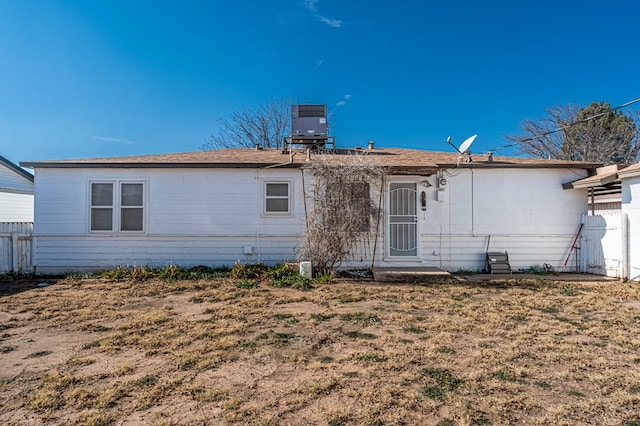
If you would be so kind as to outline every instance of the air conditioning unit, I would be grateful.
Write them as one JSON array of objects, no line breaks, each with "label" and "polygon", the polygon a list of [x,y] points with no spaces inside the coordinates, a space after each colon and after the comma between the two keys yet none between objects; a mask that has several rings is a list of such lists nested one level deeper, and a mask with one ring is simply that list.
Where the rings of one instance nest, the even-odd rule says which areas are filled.
[{"label": "air conditioning unit", "polygon": [[292,105],[291,116],[291,135],[293,139],[326,139],[328,136],[327,109],[326,105]]}]

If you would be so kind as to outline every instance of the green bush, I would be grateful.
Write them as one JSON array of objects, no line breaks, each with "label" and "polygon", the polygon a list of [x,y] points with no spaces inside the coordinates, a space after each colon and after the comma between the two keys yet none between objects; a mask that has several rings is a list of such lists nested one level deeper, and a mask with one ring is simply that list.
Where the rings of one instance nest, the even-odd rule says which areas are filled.
[{"label": "green bush", "polygon": [[333,276],[328,272],[322,272],[318,274],[315,277],[314,281],[320,284],[325,284],[333,282]]},{"label": "green bush", "polygon": [[292,287],[301,290],[308,290],[312,288],[311,280],[298,272],[291,269],[285,264],[280,264],[268,271],[268,277],[272,286],[277,287]]},{"label": "green bush", "polygon": [[236,263],[230,272],[230,276],[235,279],[239,279],[258,280],[262,279],[268,269],[265,265],[261,263],[251,264],[246,264]]},{"label": "green bush", "polygon": [[[212,280],[228,276],[230,269],[227,267],[214,268],[206,266],[195,266],[188,269],[181,266],[170,264],[163,268],[156,268],[136,266],[132,268],[119,267],[113,270],[104,271],[96,276],[103,279],[118,280],[146,281],[153,279],[160,279],[166,281],[170,281],[189,280],[193,281],[202,280]],[[66,275],[69,279],[74,279],[90,278],[93,274],[82,274],[78,272]]]},{"label": "green bush", "polygon": [[306,291],[312,289],[313,287],[310,279],[305,276],[298,274],[296,274],[293,278],[293,280],[292,287],[299,290]]},{"label": "green bush", "polygon": [[129,272],[128,270],[120,266],[114,270],[111,270],[103,271],[100,276],[101,278],[115,280],[121,280],[128,279],[129,277]]},{"label": "green bush", "polygon": [[248,289],[255,288],[259,287],[258,283],[252,280],[247,279],[243,279],[236,283],[236,287],[241,288]]},{"label": "green bush", "polygon": [[187,273],[186,269],[180,266],[174,265],[168,265],[158,271],[157,277],[164,280],[175,281],[186,278]]}]

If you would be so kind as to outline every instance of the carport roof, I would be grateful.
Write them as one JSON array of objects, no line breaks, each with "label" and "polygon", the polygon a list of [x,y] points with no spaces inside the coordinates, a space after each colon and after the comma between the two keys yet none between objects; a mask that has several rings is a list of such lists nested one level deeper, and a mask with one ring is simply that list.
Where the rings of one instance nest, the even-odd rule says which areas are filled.
[{"label": "carport roof", "polygon": [[640,163],[638,163],[623,169],[618,172],[618,176],[623,179],[626,178],[640,176]]},{"label": "carport roof", "polygon": [[597,169],[597,173],[591,176],[564,184],[563,188],[568,189],[603,187],[615,183],[620,183],[621,179],[640,176],[640,163],[618,170],[618,165],[612,165]]}]

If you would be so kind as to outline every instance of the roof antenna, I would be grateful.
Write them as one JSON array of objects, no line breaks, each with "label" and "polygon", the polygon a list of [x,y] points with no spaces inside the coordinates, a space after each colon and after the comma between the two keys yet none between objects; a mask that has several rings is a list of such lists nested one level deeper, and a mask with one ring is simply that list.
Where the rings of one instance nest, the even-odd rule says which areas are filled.
[{"label": "roof antenna", "polygon": [[452,143],[452,138],[453,137],[449,136],[447,138],[447,143],[451,146],[457,151],[458,151],[459,154],[460,152],[456,146]]},{"label": "roof antenna", "polygon": [[467,156],[467,163],[472,161],[471,157],[471,153],[470,149],[472,144],[476,138],[478,134],[475,134],[462,142],[458,148],[452,142],[452,138],[450,135],[447,139],[447,143],[453,147],[459,154]]},{"label": "roof antenna", "polygon": [[471,153],[470,149],[472,144],[476,138],[477,134],[468,138],[464,141],[461,144],[458,149],[457,149],[460,154],[465,154],[470,155]]}]

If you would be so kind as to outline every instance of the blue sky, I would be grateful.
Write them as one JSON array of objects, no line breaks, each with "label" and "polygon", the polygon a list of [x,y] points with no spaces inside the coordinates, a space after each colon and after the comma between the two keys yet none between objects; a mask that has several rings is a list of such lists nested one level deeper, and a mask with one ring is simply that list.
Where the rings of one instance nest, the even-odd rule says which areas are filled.
[{"label": "blue sky", "polygon": [[633,0],[608,1],[458,1],[238,0],[232,1],[0,0],[0,154],[15,162],[21,161],[150,154],[198,150],[207,136],[217,131],[218,119],[276,98],[291,98],[303,103],[326,103],[333,114],[331,128],[338,147],[353,147],[374,140],[378,146],[449,151],[447,136],[459,143],[472,134],[479,134],[471,151],[482,152],[505,144],[504,135],[515,133],[522,119],[543,117],[546,108],[571,103],[609,102],[615,107],[640,96],[640,2]]}]

